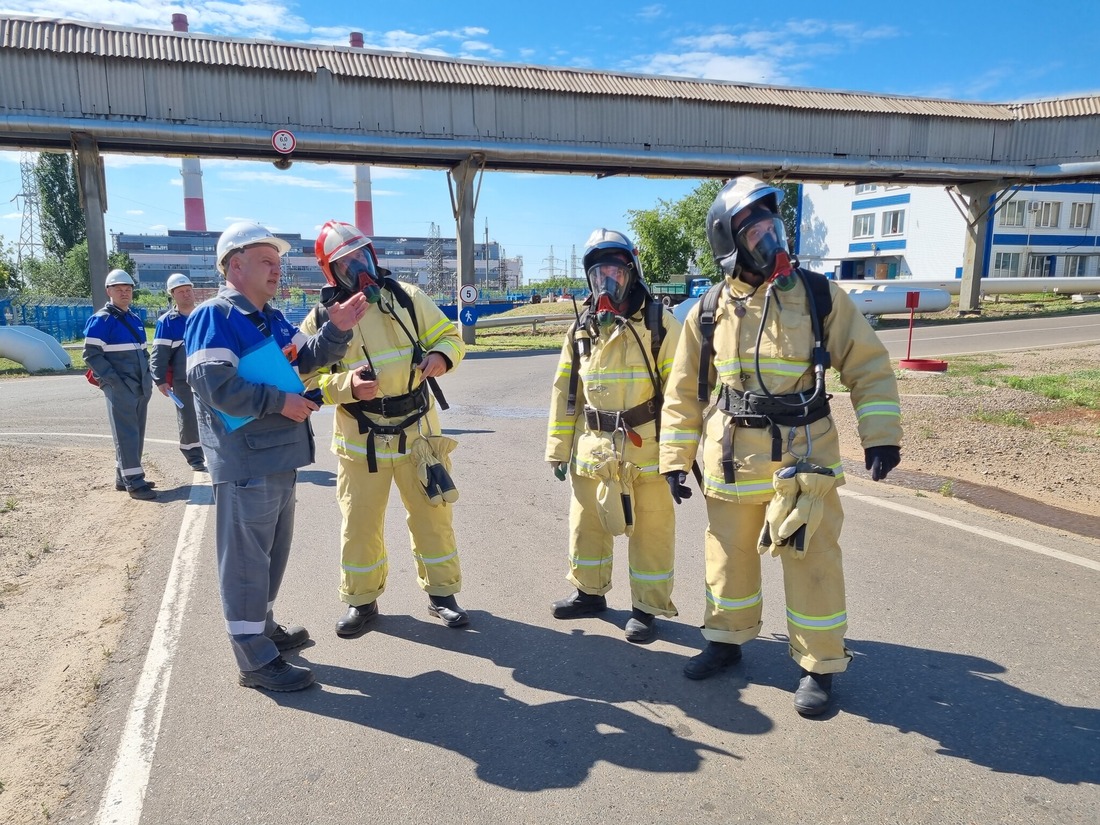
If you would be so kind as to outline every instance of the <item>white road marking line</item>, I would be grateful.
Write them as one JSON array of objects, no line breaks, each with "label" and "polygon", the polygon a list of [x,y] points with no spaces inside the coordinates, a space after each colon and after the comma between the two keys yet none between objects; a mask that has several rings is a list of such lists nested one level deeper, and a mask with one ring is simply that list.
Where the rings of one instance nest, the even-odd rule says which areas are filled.
[{"label": "white road marking line", "polygon": [[[79,433],[37,432],[16,432],[0,431],[0,437],[55,437],[84,438],[105,439],[109,440],[114,437],[110,434]],[[163,444],[173,446],[178,446],[178,440],[159,439],[146,437],[143,443],[150,443]]]},{"label": "white road marking line", "polygon": [[172,565],[144,664],[127,717],[115,760],[95,822],[99,825],[139,825],[145,792],[147,787],[184,615],[197,567],[197,559],[213,497],[211,485],[193,483],[183,518]]},{"label": "white road marking line", "polygon": [[1032,542],[971,525],[952,519],[928,513],[887,499],[883,499],[846,490],[841,490],[839,495],[860,500],[865,503],[903,513],[984,537],[1039,554],[1094,570],[1100,572],[1100,562],[1054,549]]}]

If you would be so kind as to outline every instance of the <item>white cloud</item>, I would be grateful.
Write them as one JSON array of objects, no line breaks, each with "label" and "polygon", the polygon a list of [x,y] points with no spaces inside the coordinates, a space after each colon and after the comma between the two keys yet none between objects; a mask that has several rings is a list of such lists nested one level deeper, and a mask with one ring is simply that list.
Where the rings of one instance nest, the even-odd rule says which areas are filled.
[{"label": "white cloud", "polygon": [[116,169],[129,168],[137,166],[155,166],[180,168],[180,159],[141,155],[119,154],[102,154],[103,161],[105,168]]},{"label": "white cloud", "polygon": [[22,213],[18,212],[5,213],[7,214],[0,215],[0,219],[9,220],[22,219]]},{"label": "white cloud", "polygon": [[733,56],[706,52],[689,52],[685,53],[653,55],[641,71],[650,74],[654,74],[778,85],[790,82],[787,74],[770,58],[759,55]]},{"label": "white cloud", "polygon": [[636,16],[641,19],[651,21],[664,16],[665,12],[664,6],[660,4],[651,4],[638,10]]},{"label": "white cloud", "polygon": [[718,27],[702,33],[683,34],[671,40],[675,49],[642,57],[629,66],[629,70],[646,73],[765,84],[788,85],[808,75],[814,64],[813,58],[850,52],[867,42],[897,37],[897,30],[889,26],[864,27],[860,24],[809,19],[797,20],[792,19],[765,29]]},{"label": "white cloud", "polygon": [[239,182],[257,183],[265,185],[284,186],[343,193],[348,192],[350,188],[348,182],[322,181],[278,171],[227,170],[220,173],[223,178]]},{"label": "white cloud", "polygon": [[173,186],[182,187],[183,183],[182,178],[173,178],[168,181],[169,185]]},{"label": "white cloud", "polygon": [[171,30],[171,14],[178,11],[186,12],[191,31],[227,36],[271,38],[280,33],[303,33],[309,31],[309,26],[302,18],[291,11],[290,4],[273,0],[246,0],[242,2],[227,2],[223,0],[193,0],[184,6],[143,2],[139,0],[52,0],[48,3],[37,0],[10,0],[0,8],[0,12],[69,19],[129,27]]},{"label": "white cloud", "polygon": [[136,210],[126,210],[125,214],[130,215],[134,215],[136,216],[145,214],[143,210],[134,209]]},{"label": "white cloud", "polygon": [[476,54],[480,57],[487,58],[499,58],[504,55],[503,51],[483,41],[471,40],[462,42],[461,47],[463,51],[469,54]]},{"label": "white cloud", "polygon": [[168,226],[164,224],[157,224],[149,226],[146,230],[148,234],[163,235],[167,235],[168,230]]}]

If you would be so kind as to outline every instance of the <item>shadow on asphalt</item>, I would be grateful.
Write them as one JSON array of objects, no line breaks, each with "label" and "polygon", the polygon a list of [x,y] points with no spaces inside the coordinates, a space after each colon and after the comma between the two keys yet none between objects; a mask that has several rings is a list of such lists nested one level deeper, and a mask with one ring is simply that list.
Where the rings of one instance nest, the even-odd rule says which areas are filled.
[{"label": "shadow on asphalt", "polygon": [[[645,771],[682,773],[697,770],[705,751],[738,756],[693,739],[691,726],[661,710],[672,705],[689,718],[734,735],[761,735],[773,729],[773,720],[739,698],[748,683],[770,686],[790,694],[799,680],[784,638],[762,638],[746,645],[742,663],[704,682],[687,680],[680,671],[693,650],[680,654],[585,632],[584,625],[596,621],[626,622],[627,611],[610,611],[599,618],[537,626],[471,610],[471,628],[461,632],[404,615],[381,615],[371,631],[481,658],[509,671],[520,684],[569,697],[561,701],[528,705],[496,686],[470,682],[437,670],[409,678],[326,665],[312,665],[321,689],[269,696],[277,703],[453,750],[476,763],[479,778],[505,788],[528,791],[578,786],[600,760]],[[856,656],[849,671],[837,678],[834,689],[838,708],[829,715],[850,714],[904,733],[915,732],[941,744],[938,752],[1004,773],[1042,777],[1065,784],[1100,783],[1100,709],[1070,706],[1021,690],[995,677],[1007,672],[1003,666],[975,656],[861,640],[847,641]],[[661,622],[662,639],[700,648],[698,630],[678,622]],[[620,707],[631,702],[643,703],[639,708]]]},{"label": "shadow on asphalt", "polygon": [[318,470],[298,470],[297,483],[304,484],[311,484],[317,486],[335,488],[336,484],[336,474],[330,471]]}]

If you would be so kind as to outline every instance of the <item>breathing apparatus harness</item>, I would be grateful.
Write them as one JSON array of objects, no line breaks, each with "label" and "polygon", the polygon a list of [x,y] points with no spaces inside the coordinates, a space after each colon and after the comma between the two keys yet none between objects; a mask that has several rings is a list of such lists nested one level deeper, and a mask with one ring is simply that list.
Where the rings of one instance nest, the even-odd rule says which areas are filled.
[{"label": "breathing apparatus harness", "polygon": [[[733,484],[736,469],[733,454],[733,434],[736,427],[769,430],[772,437],[771,461],[782,461],[783,445],[780,427],[789,427],[788,450],[794,442],[795,429],[805,426],[808,446],[807,455],[811,446],[808,426],[830,414],[829,401],[831,397],[825,390],[825,373],[832,361],[824,345],[824,320],[833,309],[828,279],[824,275],[799,268],[797,260],[791,266],[779,266],[769,279],[756,338],[754,369],[760,391],[738,390],[726,384],[720,386],[714,404],[729,419],[722,436],[722,465],[725,484]],[[772,299],[780,303],[773,290],[786,291],[793,287],[796,278],[801,281],[807,295],[814,341],[811,354],[814,383],[813,391],[773,394],[767,388],[761,372],[759,350]],[[698,378],[698,401],[710,401],[711,386],[710,379],[715,353],[713,343],[716,311],[721,294],[726,285],[724,281],[713,285],[702,299],[698,318],[702,343]]]},{"label": "breathing apparatus harness", "polygon": [[576,320],[573,330],[571,368],[568,387],[566,413],[575,417],[579,377],[579,361],[591,355],[592,338],[599,338],[602,330],[610,337],[612,328],[626,328],[632,333],[641,352],[654,392],[650,398],[629,409],[621,411],[605,411],[586,405],[583,410],[586,422],[591,430],[611,433],[620,433],[635,446],[641,446],[641,438],[636,432],[636,428],[655,420],[658,431],[660,427],[659,417],[663,396],[657,372],[657,363],[665,332],[663,322],[663,305],[657,301],[641,286],[637,286],[643,295],[641,307],[645,316],[645,325],[650,334],[650,353],[646,354],[646,349],[640,337],[627,317],[615,314],[613,326],[600,322],[599,315],[593,306],[593,296],[589,295],[584,302],[584,312],[579,312],[574,298]]},{"label": "breathing apparatus harness", "polygon": [[[413,347],[407,393],[401,395],[377,397],[370,400],[359,400],[339,406],[355,418],[361,434],[366,434],[368,472],[377,472],[376,435],[387,438],[398,437],[398,450],[403,455],[407,450],[406,428],[420,421],[430,408],[429,388],[441,409],[446,410],[449,406],[436,379],[432,377],[426,378],[414,389],[412,385],[416,366],[423,361],[426,354],[419,339],[419,332],[413,300],[385,270],[380,270],[376,303],[382,313],[390,316],[401,328]],[[327,315],[326,307],[338,300],[346,300],[349,295],[343,287],[324,287],[321,296],[321,305],[314,310],[318,313],[318,328]],[[369,366],[359,369],[360,377],[371,381],[377,373],[365,345],[362,350]],[[407,312],[412,324],[411,332],[394,309],[394,302]],[[385,418],[403,417],[399,423],[391,425],[378,423],[370,418],[368,414]]]}]

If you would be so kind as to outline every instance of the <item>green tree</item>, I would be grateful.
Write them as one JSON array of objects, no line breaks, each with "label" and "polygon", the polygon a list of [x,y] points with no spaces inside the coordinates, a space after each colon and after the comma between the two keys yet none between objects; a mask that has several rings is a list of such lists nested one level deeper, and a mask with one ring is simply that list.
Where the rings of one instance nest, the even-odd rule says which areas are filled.
[{"label": "green tree", "polygon": [[679,221],[672,214],[674,204],[661,199],[657,207],[646,210],[632,210],[628,213],[631,229],[638,247],[638,254],[645,278],[650,284],[668,282],[673,276],[685,273],[692,254],[691,244]]},{"label": "green tree", "polygon": [[86,239],[86,223],[81,205],[74,163],[70,154],[40,153],[35,168],[35,176],[42,208],[42,231],[43,245],[48,253],[59,261],[63,260],[68,252]]},{"label": "green tree", "polygon": [[655,283],[666,282],[672,277],[686,274],[693,264],[702,275],[714,279],[717,273],[706,238],[705,229],[706,214],[722,185],[722,180],[703,180],[691,193],[676,201],[660,201],[657,207],[649,210],[633,210],[628,213],[630,225],[638,244],[643,270],[650,281]]},{"label": "green tree", "polygon": [[[36,295],[45,296],[74,298],[91,296],[91,288],[89,254],[87,241],[85,239],[73,247],[59,260],[48,258],[44,260],[33,259],[24,262],[25,278],[27,282],[28,291]],[[132,274],[134,270],[134,261],[126,252],[111,252],[108,257],[108,267],[123,269]]]},{"label": "green tree", "polygon": [[[690,265],[694,265],[701,276],[717,281],[719,274],[706,235],[706,216],[715,198],[726,181],[716,179],[703,180],[691,193],[676,201],[659,201],[658,206],[647,210],[633,210],[628,213],[631,227],[639,247],[639,255],[648,280],[654,283],[666,282],[672,277],[687,273]],[[784,191],[784,199],[780,209],[792,250],[797,248],[797,221],[798,183],[772,183]]]},{"label": "green tree", "polygon": [[133,276],[136,270],[136,263],[130,255],[124,251],[113,251],[108,254],[108,271],[112,269],[122,269]]},{"label": "green tree", "polygon": [[797,222],[798,214],[799,184],[789,182],[772,184],[784,191],[784,198],[780,206],[780,213],[783,220],[790,247],[792,254],[799,248],[798,237],[800,227]]},{"label": "green tree", "polygon": [[21,285],[18,268],[12,248],[5,243],[3,237],[0,237],[0,290],[18,289]]}]

